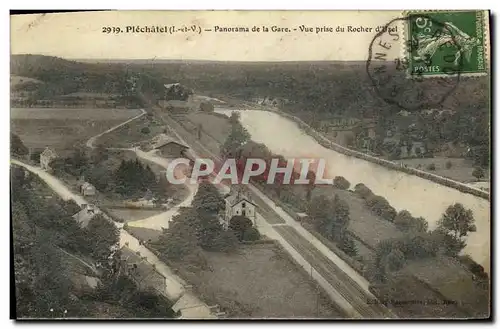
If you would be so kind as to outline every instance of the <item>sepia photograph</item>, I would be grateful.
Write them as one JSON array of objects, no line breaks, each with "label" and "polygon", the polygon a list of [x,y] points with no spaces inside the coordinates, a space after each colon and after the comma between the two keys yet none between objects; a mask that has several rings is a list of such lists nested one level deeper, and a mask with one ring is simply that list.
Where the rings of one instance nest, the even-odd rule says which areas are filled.
[{"label": "sepia photograph", "polygon": [[485,10],[295,11],[111,11],[10,13],[10,155],[11,307],[17,320],[212,320],[492,320],[491,270],[491,65],[490,12]]}]

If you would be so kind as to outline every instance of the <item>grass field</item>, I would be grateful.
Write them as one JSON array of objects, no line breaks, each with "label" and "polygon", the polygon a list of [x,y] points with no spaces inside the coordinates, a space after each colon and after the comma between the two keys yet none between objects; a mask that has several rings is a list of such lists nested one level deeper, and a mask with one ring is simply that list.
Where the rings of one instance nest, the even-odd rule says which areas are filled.
[{"label": "grass field", "polygon": [[[461,182],[474,182],[478,180],[471,174],[475,168],[472,162],[466,159],[462,158],[435,157],[433,158],[425,158],[405,159],[398,160],[396,161],[406,164],[410,167],[414,167],[426,171]],[[432,171],[427,168],[431,164],[435,164],[436,170]],[[452,164],[451,168],[447,169],[446,164],[448,161]],[[486,172],[485,177],[489,177],[489,172]]]},{"label": "grass field", "polygon": [[91,137],[140,113],[139,110],[123,109],[80,109],[70,108],[66,109],[46,108],[11,108],[11,130],[19,136],[28,148],[42,149],[48,146],[56,150],[57,153],[73,149],[75,144],[83,144]]},{"label": "grass field", "polygon": [[[168,129],[165,125],[161,125],[160,123],[150,119],[146,116],[142,116],[142,117],[127,124],[109,133],[104,135],[97,140],[97,145],[101,145],[107,147],[127,148],[132,147],[132,144],[148,141],[155,136],[162,133],[168,133]],[[146,127],[149,129],[149,133],[144,133],[140,131]]]},{"label": "grass field", "polygon": [[228,312],[229,317],[238,318],[284,318],[288,317],[299,318],[340,318],[341,314],[331,303],[318,292],[314,283],[308,278],[307,274],[290,260],[289,256],[272,244],[243,245],[237,252],[229,254],[204,252],[210,269],[193,273],[189,272],[181,274],[187,281],[193,284],[203,300],[221,305],[221,310]]},{"label": "grass field", "polygon": [[113,215],[122,219],[124,223],[132,221],[141,220],[149,217],[154,216],[164,211],[162,210],[137,209],[119,208],[108,208],[108,211]]}]

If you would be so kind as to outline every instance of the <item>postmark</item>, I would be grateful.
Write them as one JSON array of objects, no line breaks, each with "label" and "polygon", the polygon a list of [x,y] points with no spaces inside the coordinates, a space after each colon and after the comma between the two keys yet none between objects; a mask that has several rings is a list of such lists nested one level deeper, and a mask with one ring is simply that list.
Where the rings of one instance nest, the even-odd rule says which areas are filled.
[{"label": "postmark", "polygon": [[[445,52],[434,53],[434,56],[440,55],[445,56],[439,62],[441,66],[433,65],[433,57],[422,55],[420,59],[410,58],[412,54],[417,52],[418,41],[412,40],[406,41],[405,32],[411,22],[420,18],[425,19],[427,23],[435,27],[431,36],[437,36],[441,33],[448,33],[448,27],[442,22],[424,14],[419,14],[418,16],[406,15],[394,19],[387,23],[383,29],[375,35],[369,46],[366,67],[367,73],[372,83],[376,94],[389,104],[406,110],[413,111],[439,106],[455,89],[460,82],[464,59],[461,55],[457,60],[453,59]],[[461,44],[457,43],[454,36],[450,34],[447,45],[441,45],[440,47],[449,46],[461,52]],[[417,64],[425,66],[427,70],[434,71],[435,75],[424,75],[424,69],[415,69]],[[439,79],[428,79],[428,77],[439,77]]]}]

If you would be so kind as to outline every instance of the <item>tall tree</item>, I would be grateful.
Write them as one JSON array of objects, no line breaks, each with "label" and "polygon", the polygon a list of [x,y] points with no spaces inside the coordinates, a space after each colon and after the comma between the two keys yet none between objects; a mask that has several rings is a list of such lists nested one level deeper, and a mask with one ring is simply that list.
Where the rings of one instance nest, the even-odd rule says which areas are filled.
[{"label": "tall tree", "polygon": [[24,144],[18,135],[11,133],[10,143],[11,153],[12,154],[19,156],[23,156],[28,154],[29,153],[28,149]]},{"label": "tall tree", "polygon": [[99,214],[92,218],[86,228],[89,244],[91,245],[92,255],[96,261],[107,261],[112,252],[112,249],[117,249],[119,242],[119,232],[117,227],[113,223]]},{"label": "tall tree", "polygon": [[473,216],[472,210],[466,209],[463,205],[459,203],[455,203],[447,208],[445,212],[442,216],[438,224],[438,230],[442,231],[447,235],[453,238],[453,244],[459,244],[461,247],[459,251],[466,246],[465,240],[469,232],[476,232],[476,227],[474,224],[475,220]]}]

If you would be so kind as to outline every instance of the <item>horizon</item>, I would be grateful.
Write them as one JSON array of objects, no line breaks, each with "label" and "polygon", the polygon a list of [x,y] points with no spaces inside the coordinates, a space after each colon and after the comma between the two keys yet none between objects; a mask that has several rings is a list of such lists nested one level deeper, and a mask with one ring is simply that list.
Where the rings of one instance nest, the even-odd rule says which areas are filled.
[{"label": "horizon", "polygon": [[101,62],[115,62],[138,61],[149,62],[154,63],[155,61],[170,62],[196,62],[219,63],[223,64],[228,63],[258,63],[256,64],[265,63],[355,63],[366,63],[366,60],[264,60],[260,61],[252,60],[254,61],[246,60],[235,60],[189,59],[187,59],[151,58],[80,58],[73,58],[61,56],[38,53],[17,53],[15,54],[11,53],[9,57],[18,56],[36,56],[57,58],[68,61],[96,63]]}]

